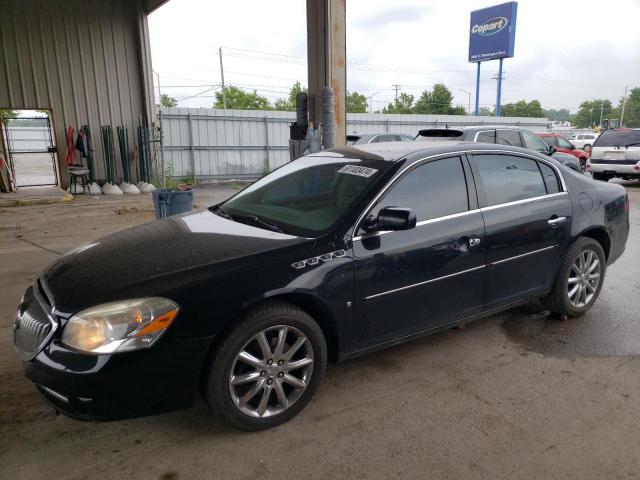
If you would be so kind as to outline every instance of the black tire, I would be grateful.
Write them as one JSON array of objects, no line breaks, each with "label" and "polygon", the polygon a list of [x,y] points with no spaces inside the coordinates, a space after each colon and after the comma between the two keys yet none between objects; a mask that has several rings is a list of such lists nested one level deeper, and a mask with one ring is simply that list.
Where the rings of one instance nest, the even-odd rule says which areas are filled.
[{"label": "black tire", "polygon": [[[554,282],[552,290],[542,301],[546,308],[558,315],[565,315],[569,317],[576,317],[582,315],[589,310],[598,297],[604,281],[606,269],[606,259],[603,248],[600,243],[593,239],[588,237],[579,237],[569,248],[566,253]],[[579,256],[590,251],[596,255],[599,262],[599,280],[592,298],[582,306],[579,307],[573,304],[569,297],[569,279],[572,274],[572,269]]]},{"label": "black tire", "polygon": [[[236,428],[248,431],[253,431],[271,428],[288,421],[300,412],[309,402],[322,381],[326,369],[327,357],[326,342],[321,328],[309,314],[296,306],[285,302],[275,301],[262,304],[248,311],[225,336],[210,359],[205,379],[204,390],[204,397],[216,416],[225,420]],[[270,416],[260,417],[251,416],[241,410],[241,406],[233,399],[231,382],[231,368],[237,368],[237,354],[251,346],[252,339],[261,332],[267,331],[267,338],[271,340],[275,334],[269,329],[286,325],[290,335],[294,335],[296,331],[307,337],[302,344],[306,350],[308,341],[312,350],[312,369],[305,388],[293,402],[281,412]],[[282,407],[276,393],[275,383],[271,379],[272,385],[260,387],[255,397],[264,395],[268,388],[274,387],[272,393],[267,394],[268,402],[275,403],[276,410]],[[267,373],[265,377],[270,378],[279,373]],[[286,380],[280,380],[281,390]],[[288,386],[290,392],[294,392],[295,388]],[[253,381],[247,383],[250,390]],[[256,372],[262,368],[252,367]],[[271,367],[276,368],[276,363],[272,363]],[[269,348],[276,350],[270,343]],[[256,380],[255,388],[260,381]]]},{"label": "black tire", "polygon": [[586,172],[587,162],[587,158],[582,158],[584,159],[579,159],[580,165],[580,173],[584,173]]}]

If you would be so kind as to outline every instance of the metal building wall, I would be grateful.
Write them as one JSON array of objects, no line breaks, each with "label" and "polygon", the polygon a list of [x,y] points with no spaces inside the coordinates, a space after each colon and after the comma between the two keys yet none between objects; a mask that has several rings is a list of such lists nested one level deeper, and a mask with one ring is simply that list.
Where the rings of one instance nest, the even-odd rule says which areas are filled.
[{"label": "metal building wall", "polygon": [[[65,129],[68,124],[76,129],[85,124],[90,126],[93,136],[97,177],[104,178],[104,169],[100,125],[128,125],[131,150],[139,114],[153,115],[153,102],[147,22],[142,0],[0,0],[0,108],[21,109],[51,109],[59,162],[62,165],[67,151]],[[63,184],[68,181],[63,169]],[[122,171],[117,156],[118,172]]]}]

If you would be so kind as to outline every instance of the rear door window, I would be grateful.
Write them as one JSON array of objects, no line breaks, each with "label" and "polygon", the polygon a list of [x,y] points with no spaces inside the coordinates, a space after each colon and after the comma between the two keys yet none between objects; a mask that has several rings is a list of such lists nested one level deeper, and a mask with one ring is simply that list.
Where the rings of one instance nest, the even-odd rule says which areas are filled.
[{"label": "rear door window", "polygon": [[499,144],[513,146],[522,147],[522,143],[520,139],[519,132],[516,130],[497,130],[496,134],[497,138],[497,143]]},{"label": "rear door window", "polygon": [[532,159],[510,155],[485,154],[472,156],[480,177],[481,184],[484,190],[487,206],[491,206],[540,196],[547,194],[547,189],[537,162]]},{"label": "rear door window", "polygon": [[539,162],[540,169],[543,176],[544,181],[546,189],[548,194],[557,193],[561,191],[560,184],[557,176],[553,168],[542,162]]},{"label": "rear door window", "polygon": [[371,212],[375,217],[381,208],[390,206],[410,208],[415,212],[418,221],[426,220],[467,211],[469,206],[465,176],[460,157],[454,157],[429,162],[421,165],[410,171],[394,184],[389,191],[377,204]]}]

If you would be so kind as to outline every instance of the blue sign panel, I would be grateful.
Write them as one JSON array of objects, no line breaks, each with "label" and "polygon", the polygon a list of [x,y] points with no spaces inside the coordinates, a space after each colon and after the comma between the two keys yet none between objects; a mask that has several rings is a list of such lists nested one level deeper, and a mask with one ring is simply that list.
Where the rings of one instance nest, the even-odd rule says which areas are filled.
[{"label": "blue sign panel", "polygon": [[517,8],[517,2],[506,3],[471,12],[469,52],[469,62],[478,62],[514,56],[514,50]]}]

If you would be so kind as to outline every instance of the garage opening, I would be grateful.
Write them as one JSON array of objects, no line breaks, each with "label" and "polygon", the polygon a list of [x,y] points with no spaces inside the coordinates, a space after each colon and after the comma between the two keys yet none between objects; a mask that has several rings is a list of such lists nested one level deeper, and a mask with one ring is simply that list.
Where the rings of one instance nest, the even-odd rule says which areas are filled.
[{"label": "garage opening", "polygon": [[49,186],[57,186],[59,182],[57,166],[56,150],[49,112],[29,110],[9,110],[0,110],[0,127],[7,156],[10,177],[9,179],[14,189],[18,189],[22,187]]}]

